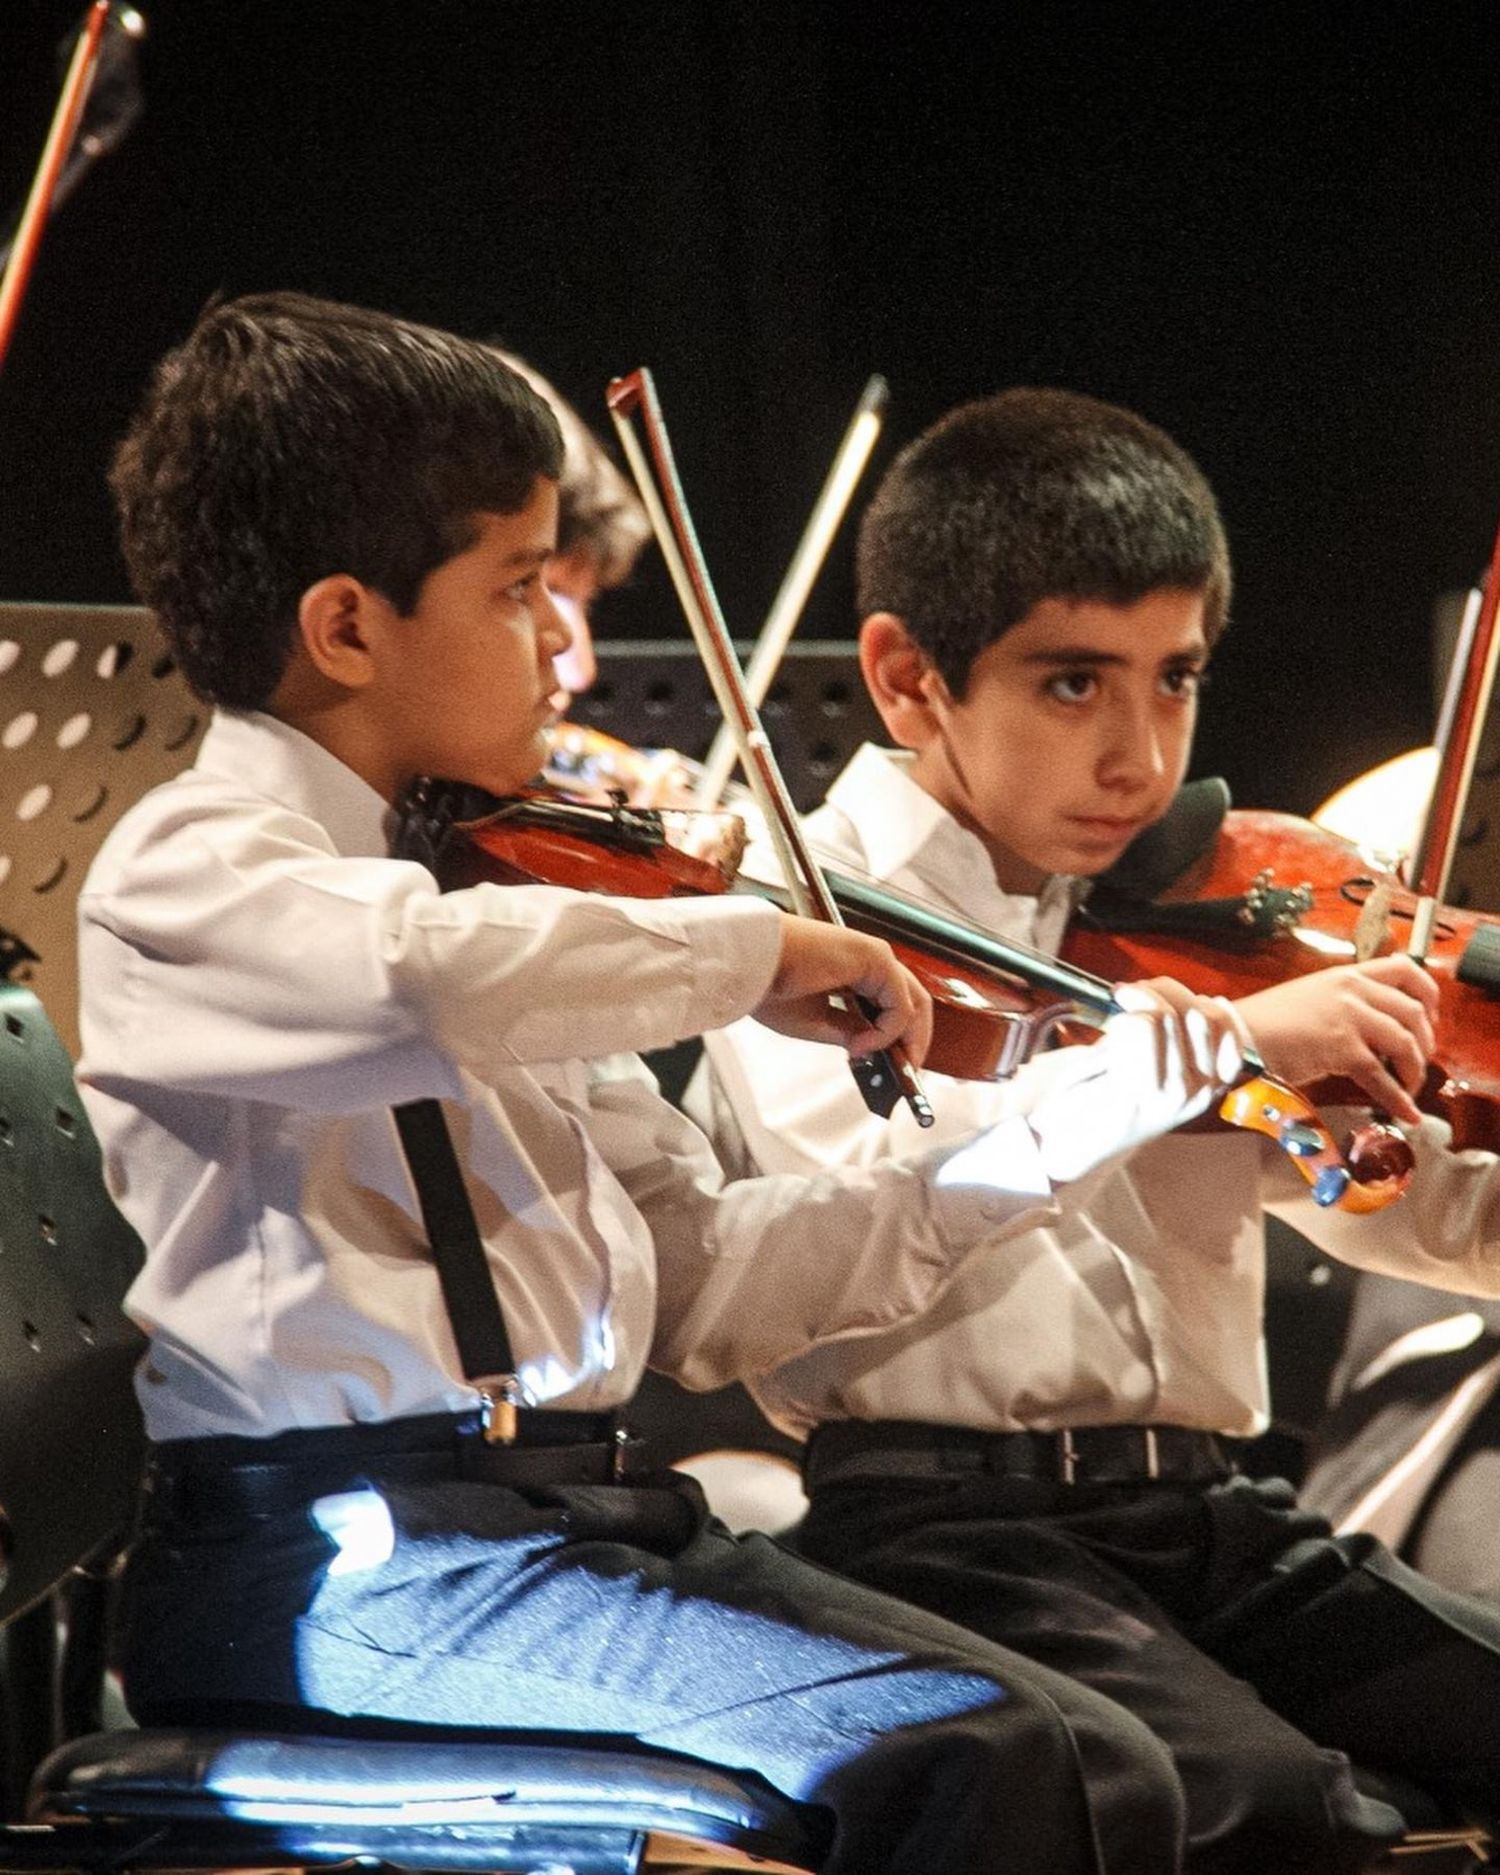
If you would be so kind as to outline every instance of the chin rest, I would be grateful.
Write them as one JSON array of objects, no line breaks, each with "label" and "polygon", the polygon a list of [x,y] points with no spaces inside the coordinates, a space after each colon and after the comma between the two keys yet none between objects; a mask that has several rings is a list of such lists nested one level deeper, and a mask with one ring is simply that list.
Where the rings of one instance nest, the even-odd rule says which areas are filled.
[{"label": "chin rest", "polygon": [[33,1781],[26,1828],[0,1831],[0,1868],[308,1868],[355,1859],[409,1868],[626,1875],[653,1865],[811,1870],[827,1852],[824,1814],[790,1802],[762,1782],[670,1755],[569,1740],[335,1737],[186,1729],[98,1734],[63,1747],[49,1758]]}]

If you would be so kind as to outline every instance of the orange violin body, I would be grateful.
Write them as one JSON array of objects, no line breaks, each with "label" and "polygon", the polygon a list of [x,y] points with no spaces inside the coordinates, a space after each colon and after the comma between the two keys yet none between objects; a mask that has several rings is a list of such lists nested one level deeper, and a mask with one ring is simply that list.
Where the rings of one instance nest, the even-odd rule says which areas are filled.
[{"label": "orange violin body", "polygon": [[734,814],[634,810],[608,800],[574,800],[540,789],[484,803],[483,812],[454,821],[443,851],[441,874],[445,888],[482,883],[543,883],[618,896],[650,898],[711,895],[727,891],[736,878],[745,843],[743,822]]},{"label": "orange violin body", "polygon": [[[1203,993],[1240,997],[1310,971],[1354,960],[1365,919],[1376,956],[1404,948],[1416,897],[1396,876],[1376,870],[1348,841],[1296,816],[1267,810],[1231,810],[1214,845],[1153,902],[1165,913],[1174,905],[1240,900],[1268,886],[1298,889],[1299,909],[1289,909],[1282,927],[1267,936],[1227,918],[1210,931],[1099,929],[1081,917],[1070,933],[1064,953],[1082,968],[1116,981],[1162,974],[1179,977]],[[1424,962],[1441,992],[1436,1054],[1418,1104],[1452,1124],[1454,1145],[1500,1151],[1500,918],[1444,906],[1439,909]],[[1356,1091],[1331,1082],[1308,1089],[1315,1101],[1361,1100]]]}]

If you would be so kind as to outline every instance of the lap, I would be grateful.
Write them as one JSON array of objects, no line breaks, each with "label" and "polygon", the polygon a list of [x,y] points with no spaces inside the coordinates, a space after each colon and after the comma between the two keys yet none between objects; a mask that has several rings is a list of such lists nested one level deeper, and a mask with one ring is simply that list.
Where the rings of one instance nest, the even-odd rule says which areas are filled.
[{"label": "lap", "polygon": [[[1168,1745],[1185,1771],[1227,1761],[1320,1761],[1324,1753],[1264,1701],[1256,1689],[1189,1637],[1167,1606],[1141,1585],[1126,1544],[1101,1542],[1099,1525],[1088,1513],[1076,1518],[986,1512],[981,1494],[968,1489],[928,1496],[925,1515],[913,1491],[895,1487],[887,1496],[865,1491],[867,1520],[850,1506],[817,1505],[794,1539],[802,1552],[844,1567],[860,1582],[916,1603],[1090,1686],[1138,1715]],[[1173,1543],[1157,1528],[1154,1555],[1139,1575],[1169,1579],[1184,1597],[1188,1557],[1203,1539],[1200,1518],[1184,1505]]]},{"label": "lap", "polygon": [[1147,1760],[1158,1748],[1136,1722],[1084,1689],[941,1619],[863,1588],[791,1554],[769,1538],[734,1538],[707,1517],[690,1484],[676,1480],[668,1489],[559,1489],[551,1506],[506,1489],[453,1483],[349,1494],[331,1536],[302,1517],[147,1541],[134,1561],[128,1591],[127,1696],[148,1711],[185,1701],[305,1706],[332,1713],[495,1731],[561,1730],[629,1736],[656,1746],[754,1768],[792,1795],[805,1795],[878,1737],[915,1725],[971,1724],[1014,1744],[1019,1766],[1036,1741],[1084,1731],[1114,1741],[1121,1759]]},{"label": "lap", "polygon": [[797,1536],[798,1546],[888,1593],[909,1597],[1093,1687],[1138,1715],[1172,1750],[1198,1821],[1261,1768],[1268,1788],[1343,1789],[1342,1754],[1492,1803],[1500,1768],[1500,1736],[1488,1720],[1500,1702],[1500,1610],[1428,1584],[1367,1538],[1334,1539],[1322,1520],[1298,1509],[1289,1487],[1241,1480],[1205,1490],[1110,1494],[967,1479],[914,1486],[901,1482],[821,1494]]}]

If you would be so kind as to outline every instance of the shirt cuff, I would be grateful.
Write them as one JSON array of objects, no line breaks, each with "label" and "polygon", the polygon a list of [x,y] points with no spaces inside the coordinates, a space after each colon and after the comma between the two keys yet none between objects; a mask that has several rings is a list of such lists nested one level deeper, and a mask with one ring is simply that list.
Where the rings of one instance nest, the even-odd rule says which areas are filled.
[{"label": "shirt cuff", "polygon": [[781,912],[767,901],[750,896],[729,898],[707,897],[640,906],[638,913],[642,921],[676,933],[688,947],[692,958],[690,1026],[683,1032],[695,1034],[725,1027],[752,1012],[769,990],[782,952]]}]

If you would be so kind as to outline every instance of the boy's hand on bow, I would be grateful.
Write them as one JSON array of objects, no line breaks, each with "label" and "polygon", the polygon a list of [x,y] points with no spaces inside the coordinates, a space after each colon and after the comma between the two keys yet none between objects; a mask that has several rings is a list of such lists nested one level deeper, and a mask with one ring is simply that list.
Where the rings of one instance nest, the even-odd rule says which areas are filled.
[{"label": "boy's hand on bow", "polygon": [[[931,1000],[919,981],[898,961],[887,942],[841,927],[783,913],[781,952],[770,989],[752,1014],[767,1026],[800,1039],[836,1044],[858,1057],[903,1043],[914,1064],[920,1065],[931,1039]],[[854,998],[864,999],[873,1013],[865,1015],[855,1007]],[[835,1007],[828,998],[838,994],[846,1007]]]},{"label": "boy's hand on bow", "polygon": [[1294,1086],[1337,1075],[1356,1083],[1376,1107],[1412,1124],[1421,1118],[1411,1094],[1420,1088],[1434,1045],[1440,993],[1430,976],[1408,956],[1397,954],[1365,962],[1322,969],[1237,1000],[1234,1006],[1250,1032],[1269,1073]]}]

